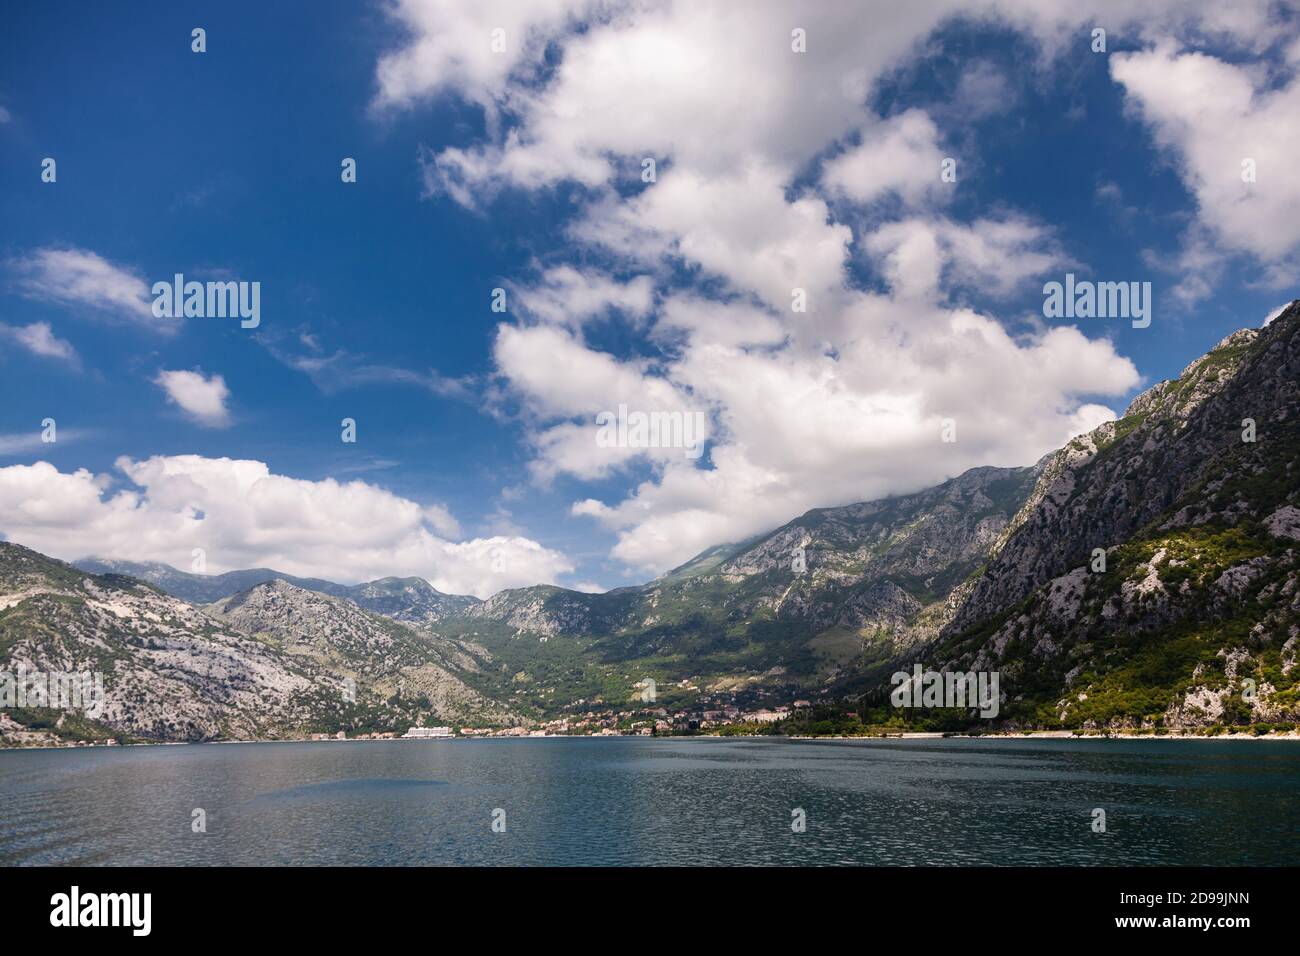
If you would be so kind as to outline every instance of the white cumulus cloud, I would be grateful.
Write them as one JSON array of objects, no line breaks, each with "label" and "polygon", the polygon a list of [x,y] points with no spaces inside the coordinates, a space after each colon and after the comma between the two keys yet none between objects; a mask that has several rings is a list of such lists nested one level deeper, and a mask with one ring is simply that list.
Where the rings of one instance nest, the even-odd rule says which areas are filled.
[{"label": "white cumulus cloud", "polygon": [[1187,188],[1195,197],[1200,218],[1230,250],[1251,253],[1267,264],[1295,263],[1300,246],[1300,180],[1292,173],[1300,146],[1300,72],[1281,85],[1271,83],[1254,64],[1235,64],[1201,52],[1180,50],[1173,42],[1167,42],[1149,50],[1113,55],[1110,60],[1113,77],[1122,85],[1133,106],[1152,127],[1158,144],[1169,151]]},{"label": "white cumulus cloud", "polygon": [[191,419],[204,426],[220,428],[230,425],[230,415],[227,405],[230,393],[223,377],[217,373],[207,377],[199,370],[161,370],[154,380],[164,391],[171,402],[178,406]]},{"label": "white cumulus cloud", "polygon": [[0,324],[0,337],[11,340],[32,354],[40,357],[57,359],[75,367],[80,366],[80,359],[71,343],[55,335],[50,324],[46,322],[36,322],[25,325],[15,326]]},{"label": "white cumulus cloud", "polygon": [[261,565],[292,574],[352,583],[388,575],[421,576],[444,592],[488,595],[504,588],[552,581],[573,568],[563,555],[522,536],[504,536],[457,541],[444,536],[455,524],[444,507],[424,505],[362,481],[306,480],[273,473],[264,462],[187,455],[118,460],[116,466],[127,486],[119,488],[113,478],[83,469],[65,473],[46,461],[0,468],[0,532],[7,538],[64,560],[76,560],[91,551],[100,556],[134,561],[159,561],[188,570],[193,549],[203,549],[209,574]]},{"label": "white cumulus cloud", "polygon": [[939,197],[951,191],[953,184],[943,184],[940,174],[944,153],[938,148],[939,131],[928,115],[922,110],[911,110],[862,130],[860,143],[826,163],[822,175],[822,183],[830,191],[861,203],[872,202],[892,192],[910,204],[917,205],[932,197]]},{"label": "white cumulus cloud", "polygon": [[161,330],[174,330],[175,322],[154,318],[148,284],[134,269],[108,261],[91,250],[49,247],[41,249],[10,264],[18,276],[19,288],[29,296],[72,306],[83,306],[98,312],[152,325]]},{"label": "white cumulus cloud", "polygon": [[[1156,0],[1137,9],[1102,0],[973,0],[873,5],[839,3],[616,2],[475,5],[471,15],[453,0],[405,1],[394,8],[410,36],[378,66],[379,106],[407,108],[432,97],[458,97],[483,107],[487,134],[478,142],[424,151],[425,191],[474,207],[510,202],[511,192],[578,183],[568,259],[524,291],[523,316],[499,326],[493,352],[497,375],[522,408],[537,478],[599,479],[634,463],[649,467],[648,477],[624,491],[577,497],[571,512],[603,523],[618,535],[614,556],[639,569],[662,570],[709,546],[767,529],[806,510],[914,490],[982,464],[1026,464],[1116,414],[1107,404],[1138,386],[1141,377],[1097,323],[1079,328],[971,309],[967,292],[1003,300],[1071,263],[1054,225],[1009,208],[956,219],[963,181],[942,184],[939,167],[948,145],[974,142],[946,128],[1004,110],[1017,91],[992,63],[969,63],[948,106],[881,116],[871,106],[879,79],[913,62],[937,27],[960,15],[1005,25],[1036,40],[1044,58],[1083,51],[1096,24],[1145,52],[1111,55],[1115,79],[1141,104],[1164,146],[1195,153],[1202,123],[1222,119],[1243,135],[1286,124],[1291,86],[1267,91],[1233,67],[1181,60],[1169,37],[1207,39],[1258,53],[1286,36],[1288,18],[1272,6]],[[601,447],[594,415],[623,401],[644,409],[704,410],[709,420],[708,456],[698,462],[651,449]],[[1267,188],[1284,203],[1264,221],[1289,217],[1268,240],[1238,236],[1275,260],[1289,251],[1300,219],[1275,179]],[[1187,162],[1196,182],[1237,173],[1239,158],[1221,171],[1217,144],[1232,134],[1210,133],[1206,159]],[[1183,70],[1205,97],[1180,104],[1159,93],[1164,69]],[[638,347],[614,355],[593,328],[622,314]],[[493,62],[486,53],[490,24],[499,21],[518,42]],[[1253,209],[1231,200],[1217,226],[1229,237]],[[790,50],[795,27],[806,30],[807,54]],[[656,160],[656,181],[639,178],[644,158]],[[940,442],[946,419],[956,422],[957,442]],[[869,287],[856,278],[859,263],[875,270]],[[795,288],[807,293],[807,311],[793,309]],[[635,289],[610,279],[610,275],[638,275]]]}]

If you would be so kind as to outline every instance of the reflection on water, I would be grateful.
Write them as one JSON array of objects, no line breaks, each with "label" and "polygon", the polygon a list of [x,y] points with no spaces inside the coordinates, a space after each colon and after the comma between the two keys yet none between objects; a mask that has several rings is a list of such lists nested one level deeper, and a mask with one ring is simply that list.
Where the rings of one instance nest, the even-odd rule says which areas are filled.
[{"label": "reflection on water", "polygon": [[[0,752],[0,864],[281,864],[828,865],[1043,864],[1295,864],[1300,855],[1300,743],[1292,741],[920,740],[825,741],[608,738],[255,744]],[[807,832],[791,832],[792,809],[806,811]],[[191,832],[193,810],[205,810],[207,833]],[[1106,833],[1092,832],[1094,807],[1106,812]],[[492,831],[492,813],[505,810],[506,833]]]}]

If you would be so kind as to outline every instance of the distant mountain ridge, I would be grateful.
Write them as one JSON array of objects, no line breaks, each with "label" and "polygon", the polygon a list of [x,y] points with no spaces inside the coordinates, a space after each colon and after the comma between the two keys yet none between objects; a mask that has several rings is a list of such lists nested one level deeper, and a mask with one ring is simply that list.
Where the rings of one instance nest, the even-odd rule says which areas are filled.
[{"label": "distant mountain ridge", "polygon": [[458,613],[479,602],[478,598],[466,595],[453,595],[442,593],[420,577],[387,577],[356,585],[345,585],[317,578],[302,578],[267,568],[237,570],[214,575],[185,572],[160,562],[135,562],[89,557],[71,563],[77,567],[95,574],[124,574],[153,584],[165,592],[195,604],[210,604],[269,581],[282,580],[302,589],[348,599],[365,609],[401,620],[431,622],[450,614]]},{"label": "distant mountain ridge", "polygon": [[[648,583],[597,594],[552,585],[535,585],[501,591],[486,599],[440,593],[420,577],[385,578],[352,586],[260,568],[207,575],[182,572],[166,564],[87,558],[72,563],[92,573],[119,573],[148,581],[168,593],[196,604],[211,604],[269,581],[282,580],[300,588],[354,601],[358,606],[399,620],[428,625],[444,622],[492,622],[537,635],[594,634],[629,629],[662,616],[643,612],[646,596],[656,605],[663,595],[686,592],[720,576],[734,585],[774,573],[786,594],[785,616],[798,616],[797,608],[811,608],[809,592],[840,589],[855,579],[852,571],[831,566],[863,559],[853,528],[858,523],[901,514],[900,537],[872,562],[900,562],[891,569],[909,581],[904,588],[882,584],[878,591],[841,608],[845,622],[889,603],[900,603],[893,616],[914,614],[949,582],[972,573],[994,536],[989,529],[1001,527],[1019,505],[1013,494],[1028,491],[1034,468],[1000,469],[983,466],[923,492],[834,508],[815,509],[776,529],[738,543],[715,546]],[[943,540],[954,537],[935,517],[955,518],[959,510],[943,504],[961,498],[962,490],[972,490],[971,505],[994,504],[982,491],[987,484],[998,497],[1007,489],[1016,489],[997,514],[980,514],[984,524],[970,527],[955,553],[943,550]],[[801,583],[793,568],[793,551],[806,542],[805,559],[810,577]],[[928,508],[937,509],[931,519],[905,531]],[[909,593],[927,580],[931,593]],[[918,544],[913,554],[901,542],[905,539]],[[828,610],[821,608],[815,613],[825,618]]]},{"label": "distant mountain ridge", "polygon": [[[280,648],[301,648],[300,636],[314,632],[313,613],[334,601],[331,627],[346,637],[346,605],[408,624],[447,644],[480,650],[491,665],[459,659],[452,672],[469,680],[480,711],[497,699],[511,712],[546,713],[574,698],[619,702],[642,676],[714,687],[765,687],[820,694],[852,682],[909,646],[934,636],[951,615],[950,590],[977,570],[1034,483],[1035,468],[979,468],[915,494],[808,512],[777,529],[736,544],[717,546],[647,584],[595,594],[546,585],[506,590],[485,599],[441,594],[419,578],[386,578],[353,587],[259,568],[211,576],[184,573],[165,565],[87,559],[76,564],[85,571],[135,575]],[[339,667],[319,645],[312,653],[322,665]]]},{"label": "distant mountain ridge", "polygon": [[680,685],[708,692],[759,691],[787,694],[826,694],[854,685],[907,648],[935,637],[956,608],[949,601],[953,589],[981,568],[991,547],[1033,487],[1037,469],[983,467],[917,493],[835,508],[815,509],[770,532],[740,544],[710,549],[680,568],[644,585],[594,595],[545,585],[507,590],[429,626],[443,636],[472,637],[515,671],[515,686],[538,692],[537,705],[545,708],[562,699],[624,700],[635,681],[649,675],[662,685]]}]

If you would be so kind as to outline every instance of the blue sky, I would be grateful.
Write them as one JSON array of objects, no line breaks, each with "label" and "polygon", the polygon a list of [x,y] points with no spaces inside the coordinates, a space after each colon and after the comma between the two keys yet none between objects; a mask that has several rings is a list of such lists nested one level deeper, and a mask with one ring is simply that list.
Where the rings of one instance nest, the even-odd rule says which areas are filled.
[{"label": "blue sky", "polygon": [[[553,3],[313,3],[310,17],[288,4],[40,5],[7,11],[0,42],[0,534],[65,558],[95,553],[188,566],[197,547],[215,571],[257,563],[345,580],[419,573],[445,589],[482,593],[543,580],[594,589],[642,581],[705,547],[773,527],[807,509],[923,487],[977,464],[1023,465],[1124,408],[1131,396],[1295,296],[1297,51],[1295,11],[1279,5],[1232,17],[1210,5],[1156,5],[1138,19],[1075,5],[989,3],[981,22],[879,6],[850,17],[847,4],[763,4],[741,21],[727,5]],[[253,331],[225,318],[155,319],[136,308],[146,287],[179,271],[189,279],[259,281],[262,324]],[[699,460],[670,449],[599,448],[594,416],[621,403],[647,410],[705,411],[712,440]],[[1095,280],[1152,282],[1154,322],[1044,320],[1042,284],[1070,272]],[[1259,181],[1241,183],[1238,155],[1259,159]],[[788,289],[806,288],[813,310],[792,312]],[[222,459],[263,463],[266,479],[231,468]],[[956,158],[957,183],[942,182],[937,160]],[[939,444],[939,424],[954,417],[959,441]],[[1108,25],[1106,53],[1089,49],[1096,24]],[[357,183],[340,182],[342,158],[357,159]],[[508,313],[489,310],[493,288],[507,289]],[[357,442],[339,441],[342,418],[357,420]],[[207,52],[191,52],[192,28],[207,30]],[[57,420],[58,441],[39,441],[44,418]],[[657,159],[657,182],[640,180],[645,156]],[[41,182],[43,158],[57,160],[57,182]],[[806,53],[790,49],[794,28],[806,30]]]}]

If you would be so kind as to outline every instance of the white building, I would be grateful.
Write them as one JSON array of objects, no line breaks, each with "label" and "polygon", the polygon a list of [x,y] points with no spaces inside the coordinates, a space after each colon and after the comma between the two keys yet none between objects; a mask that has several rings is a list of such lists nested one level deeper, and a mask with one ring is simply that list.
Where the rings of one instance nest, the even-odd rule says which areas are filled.
[{"label": "white building", "polygon": [[424,728],[418,727],[411,727],[403,736],[403,738],[444,738],[453,736],[451,728],[445,726]]}]

